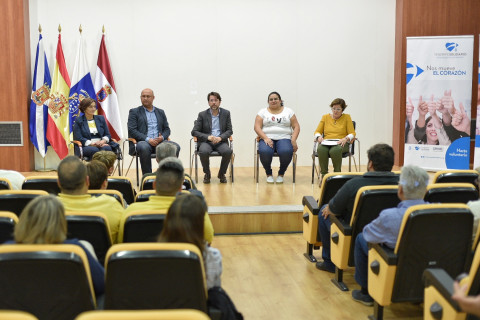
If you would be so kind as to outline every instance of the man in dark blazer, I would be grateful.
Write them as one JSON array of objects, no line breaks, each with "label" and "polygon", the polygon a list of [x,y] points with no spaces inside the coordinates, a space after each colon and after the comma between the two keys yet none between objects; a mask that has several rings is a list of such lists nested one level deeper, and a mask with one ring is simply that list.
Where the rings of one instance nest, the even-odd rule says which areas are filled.
[{"label": "man in dark blazer", "polygon": [[[180,151],[180,147],[176,142],[167,141],[170,134],[170,128],[165,114],[163,110],[153,106],[154,95],[153,90],[147,88],[142,91],[141,96],[142,106],[130,109],[128,120],[128,138],[134,138],[137,142],[137,152],[139,157],[142,170],[142,174],[152,173],[151,155],[155,153],[155,149],[157,145],[164,142],[176,144],[177,150],[177,158]],[[134,144],[129,141],[129,154],[133,155],[135,152]]]},{"label": "man in dark blazer", "polygon": [[199,154],[205,176],[203,182],[210,183],[211,175],[209,165],[209,154],[214,150],[219,152],[222,157],[220,168],[218,173],[218,177],[221,183],[226,183],[227,181],[225,176],[232,153],[228,143],[229,137],[233,134],[230,113],[227,109],[220,108],[221,100],[220,94],[216,92],[210,92],[207,96],[208,103],[210,108],[199,113],[198,117],[191,132],[192,136],[197,137],[199,145]]}]

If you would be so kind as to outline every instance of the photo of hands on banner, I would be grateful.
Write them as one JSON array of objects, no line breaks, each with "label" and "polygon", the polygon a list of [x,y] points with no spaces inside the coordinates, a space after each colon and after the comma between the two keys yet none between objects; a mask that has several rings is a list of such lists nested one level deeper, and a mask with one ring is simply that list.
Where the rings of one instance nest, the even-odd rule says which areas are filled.
[{"label": "photo of hands on banner", "polygon": [[[469,113],[465,109],[464,103],[460,102],[456,104],[452,95],[452,90],[445,90],[443,96],[425,95],[421,95],[418,97],[413,97],[407,96],[406,109],[406,117],[405,142],[408,144],[449,145],[455,140],[464,137],[469,137],[471,123]],[[469,104],[466,108],[470,108]]]}]

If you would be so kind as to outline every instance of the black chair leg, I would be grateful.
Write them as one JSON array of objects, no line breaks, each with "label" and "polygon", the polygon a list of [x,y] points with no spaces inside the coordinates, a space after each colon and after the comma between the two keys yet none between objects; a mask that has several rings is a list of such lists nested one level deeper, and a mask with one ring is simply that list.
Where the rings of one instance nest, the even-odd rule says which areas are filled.
[{"label": "black chair leg", "polygon": [[334,277],[331,281],[342,291],[346,291],[350,290],[348,288],[343,281],[343,270],[336,267],[335,270],[335,279]]},{"label": "black chair leg", "polygon": [[374,302],[374,313],[373,315],[369,315],[368,318],[371,320],[383,320],[383,306],[379,305],[375,300]]},{"label": "black chair leg", "polygon": [[311,244],[307,242],[307,248],[305,253],[304,254],[305,257],[311,262],[317,262],[317,260],[313,255],[313,244]]},{"label": "black chair leg", "polygon": [[136,175],[137,183],[137,187],[139,187],[139,169],[140,171],[139,165],[138,154],[135,155],[136,163]]}]

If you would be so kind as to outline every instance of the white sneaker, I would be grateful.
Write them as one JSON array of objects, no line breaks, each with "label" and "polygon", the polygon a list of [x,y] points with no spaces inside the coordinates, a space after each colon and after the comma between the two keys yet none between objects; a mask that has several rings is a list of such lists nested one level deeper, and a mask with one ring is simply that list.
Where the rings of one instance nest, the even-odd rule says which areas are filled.
[{"label": "white sneaker", "polygon": [[283,176],[277,176],[276,181],[277,184],[282,184],[284,181]]},{"label": "white sneaker", "polygon": [[273,176],[267,176],[266,182],[269,184],[273,184],[274,183],[274,179]]}]

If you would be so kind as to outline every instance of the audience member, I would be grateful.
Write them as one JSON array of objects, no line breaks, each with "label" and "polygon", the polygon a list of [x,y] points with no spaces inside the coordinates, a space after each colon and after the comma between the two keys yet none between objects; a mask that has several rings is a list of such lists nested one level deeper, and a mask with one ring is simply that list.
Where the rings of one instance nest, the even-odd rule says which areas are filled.
[{"label": "audience member", "polygon": [[106,195],[102,195],[98,197],[92,197],[87,192],[89,185],[89,180],[86,167],[76,156],[68,156],[61,161],[58,168],[58,182],[61,192],[58,196],[67,211],[101,212],[106,215],[109,224],[112,240],[115,244],[116,241],[121,217],[124,210],[121,204],[113,197]]},{"label": "audience member", "polygon": [[322,217],[319,217],[319,224],[318,229],[322,244],[322,254],[323,262],[316,262],[316,267],[321,270],[333,273],[335,272],[335,266],[332,262],[330,256],[330,233],[331,223],[328,217],[331,214],[344,221],[350,222],[357,191],[363,186],[376,185],[392,185],[398,183],[398,176],[391,172],[394,161],[394,151],[392,147],[386,144],[377,144],[368,149],[368,161],[367,168],[368,172],[359,177],[353,178],[347,182],[343,186],[330,201],[329,203],[321,208],[322,213]]},{"label": "audience member", "polygon": [[[157,171],[156,179],[154,183],[155,195],[150,196],[149,200],[144,202],[137,202],[130,205],[124,212],[124,216],[131,212],[141,210],[167,210],[175,199],[176,194],[181,191],[184,178],[184,169],[180,159],[173,157],[169,157],[162,160],[159,164]],[[204,224],[205,232],[204,230],[205,239],[208,243],[212,242],[214,233],[212,224],[207,211],[204,211]],[[196,194],[202,194],[197,190],[191,190],[196,192]]]},{"label": "audience member", "polygon": [[[164,142],[172,143],[177,146],[177,158],[180,151],[180,146],[175,142],[167,141],[170,135],[170,128],[164,111],[153,106],[153,102],[155,97],[152,89],[144,89],[141,93],[141,99],[142,105],[138,107],[133,108],[129,111],[128,122],[128,137],[137,140],[136,151],[140,158],[140,162],[143,175],[152,172],[151,156],[155,151],[156,146]],[[129,154],[132,155],[135,153],[135,148],[133,143],[129,141]]]},{"label": "audience member", "polygon": [[204,111],[200,112],[192,130],[191,135],[198,138],[199,147],[198,151],[205,176],[203,182],[206,184],[210,183],[211,176],[209,159],[211,151],[216,151],[220,153],[222,159],[217,177],[220,179],[220,183],[227,183],[226,174],[233,150],[229,147],[228,140],[233,133],[230,113],[227,109],[220,108],[221,100],[220,94],[216,92],[210,92],[207,96],[207,100],[210,108]]},{"label": "audience member", "polygon": [[117,158],[117,157],[114,152],[108,151],[100,151],[98,152],[97,152],[93,155],[92,160],[97,160],[103,163],[104,163],[108,170],[108,174],[111,176],[114,170],[114,165]]},{"label": "audience member", "polygon": [[87,163],[86,168],[87,166],[87,174],[89,178],[89,190],[106,189],[108,184],[108,172],[107,168],[104,163],[97,160],[92,160],[91,162]]},{"label": "audience member", "polygon": [[426,203],[423,199],[425,194],[429,179],[428,173],[423,169],[414,165],[409,165],[402,168],[398,188],[398,196],[401,201],[396,207],[383,210],[376,219],[364,227],[363,232],[359,233],[355,241],[354,255],[355,267],[355,279],[362,289],[352,291],[352,298],[356,301],[360,302],[366,305],[373,305],[373,300],[368,292],[368,247],[367,242],[376,243],[381,243],[390,248],[395,248],[400,228],[404,214],[408,208],[412,206]]},{"label": "audience member", "polygon": [[0,178],[4,178],[8,179],[10,183],[12,188],[15,190],[21,190],[25,178],[23,175],[16,171],[10,170],[0,170]]},{"label": "audience member", "polygon": [[66,239],[67,231],[67,223],[65,217],[65,209],[61,202],[55,197],[50,196],[40,196],[31,201],[24,209],[21,214],[18,223],[15,227],[14,236],[15,241],[6,242],[6,244],[12,243],[25,244],[71,244],[80,246],[85,251],[88,261],[94,289],[97,296],[103,294],[105,285],[104,282],[104,268],[96,259],[87,248],[85,244],[91,245],[86,242],[75,239]]},{"label": "audience member", "polygon": [[467,295],[468,285],[466,284],[461,285],[458,281],[455,281],[453,285],[454,292],[451,298],[456,301],[460,307],[462,311],[475,316],[480,317],[480,295],[470,296]]}]

